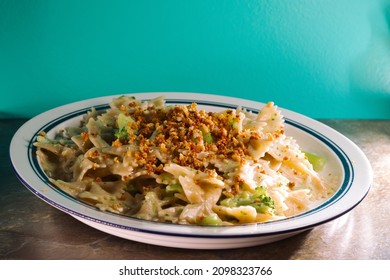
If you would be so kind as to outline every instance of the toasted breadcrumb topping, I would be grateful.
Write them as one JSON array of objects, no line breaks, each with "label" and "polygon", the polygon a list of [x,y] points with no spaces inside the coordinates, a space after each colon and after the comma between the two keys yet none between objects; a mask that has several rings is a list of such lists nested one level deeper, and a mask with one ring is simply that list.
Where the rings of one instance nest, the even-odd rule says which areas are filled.
[{"label": "toasted breadcrumb topping", "polygon": [[[271,140],[279,135],[284,134],[282,130],[273,135],[255,130],[251,131],[237,129],[236,125],[243,116],[235,110],[227,110],[222,113],[210,112],[203,110],[198,110],[196,102],[189,105],[179,105],[162,107],[153,105],[146,109],[140,107],[134,102],[130,102],[127,110],[121,106],[121,110],[135,121],[127,123],[127,131],[129,138],[126,142],[122,140],[122,144],[128,144],[135,143],[139,148],[135,155],[138,164],[144,165],[150,173],[158,173],[162,171],[164,164],[173,163],[203,171],[207,170],[208,164],[214,159],[222,160],[229,159],[239,162],[244,163],[246,159],[251,158],[247,148],[257,140]],[[163,154],[169,156],[162,159],[157,156],[158,150]],[[111,144],[118,147],[118,139]]]}]

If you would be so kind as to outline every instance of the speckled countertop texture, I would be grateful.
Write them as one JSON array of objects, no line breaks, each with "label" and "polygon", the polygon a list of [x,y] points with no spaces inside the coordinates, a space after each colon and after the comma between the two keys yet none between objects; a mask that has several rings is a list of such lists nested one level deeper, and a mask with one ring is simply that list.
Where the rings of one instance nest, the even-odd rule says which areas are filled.
[{"label": "speckled countertop texture", "polygon": [[23,186],[15,175],[9,157],[9,145],[14,132],[27,120],[21,119],[0,120],[1,157],[0,166],[2,179],[0,183],[0,259],[120,259],[256,259],[302,259],[307,260],[330,259],[390,259],[390,193],[390,121],[380,120],[320,120],[325,124],[339,131],[359,146],[369,159],[374,172],[374,179],[370,191],[363,201],[350,212],[334,220],[289,238],[269,244],[249,248],[222,250],[194,250],[169,248],[135,242],[109,235],[85,225],[67,214],[56,209],[39,199]]}]

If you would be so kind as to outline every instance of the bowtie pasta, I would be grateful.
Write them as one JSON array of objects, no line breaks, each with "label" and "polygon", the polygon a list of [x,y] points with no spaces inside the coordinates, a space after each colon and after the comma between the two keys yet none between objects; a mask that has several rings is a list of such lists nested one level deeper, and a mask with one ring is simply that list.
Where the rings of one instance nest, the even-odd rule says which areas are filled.
[{"label": "bowtie pasta", "polygon": [[35,143],[37,157],[42,168],[54,185],[66,193],[100,209],[140,219],[181,224],[212,225],[231,225],[272,221],[296,215],[307,210],[311,203],[330,196],[331,190],[313,167],[313,157],[317,165],[324,160],[312,154],[308,155],[304,153],[294,139],[285,134],[283,117],[280,110],[270,101],[257,114],[239,107],[218,112],[207,112],[198,108],[196,103],[185,105],[167,105],[163,97],[142,101],[130,96],[122,96],[112,100],[107,110],[99,112],[92,108],[83,118],[79,126],[65,128],[52,139],[42,132]]}]

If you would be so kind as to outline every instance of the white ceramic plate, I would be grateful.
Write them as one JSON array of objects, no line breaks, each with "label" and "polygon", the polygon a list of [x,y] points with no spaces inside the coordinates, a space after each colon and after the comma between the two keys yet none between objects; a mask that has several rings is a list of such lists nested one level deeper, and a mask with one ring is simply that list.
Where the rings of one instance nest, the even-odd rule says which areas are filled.
[{"label": "white ceramic plate", "polygon": [[[198,249],[221,249],[246,247],[273,242],[296,234],[337,218],[351,210],[362,201],[369,190],[372,180],[372,169],[365,155],[355,144],[339,133],[324,124],[304,116],[285,109],[281,109],[285,119],[286,134],[293,136],[304,150],[318,153],[327,159],[327,167],[321,172],[339,175],[339,188],[333,196],[320,204],[314,205],[309,211],[294,217],[278,221],[238,226],[218,227],[167,224],[140,220],[106,212],[100,211],[73,198],[51,185],[37,161],[33,144],[36,140],[37,134],[44,130],[51,137],[60,129],[73,124],[78,124],[81,118],[92,106],[99,110],[108,109],[108,103],[118,95],[91,99],[62,106],[43,113],[26,122],[15,134],[11,142],[10,149],[11,160],[18,178],[29,190],[49,204],[71,215],[82,222],[104,232],[127,239],[152,244],[172,247]],[[138,99],[145,100],[164,95],[168,104],[189,104],[193,102],[198,103],[199,108],[215,111],[230,108],[235,108],[239,105],[257,113],[265,104],[242,99],[204,94],[158,92],[154,93],[131,94]]]}]

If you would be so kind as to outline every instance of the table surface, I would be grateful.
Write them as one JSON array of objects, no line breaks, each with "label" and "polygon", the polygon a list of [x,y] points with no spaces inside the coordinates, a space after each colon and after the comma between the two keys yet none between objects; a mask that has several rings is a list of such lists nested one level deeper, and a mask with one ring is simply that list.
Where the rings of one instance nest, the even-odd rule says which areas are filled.
[{"label": "table surface", "polygon": [[374,179],[370,191],[363,201],[350,212],[334,220],[289,238],[269,244],[248,248],[216,250],[195,250],[170,248],[140,243],[113,236],[90,227],[40,200],[22,185],[14,173],[9,157],[9,144],[14,133],[27,120],[21,119],[0,120],[1,158],[0,167],[2,178],[0,185],[0,259],[37,259],[41,260],[52,259],[115,259],[119,260],[130,259],[144,260],[149,259],[211,259],[215,260],[252,259],[270,259],[275,260],[298,259],[308,260],[327,259],[390,259],[390,202],[390,121],[380,120],[319,120],[340,132],[357,144],[370,160],[374,173]]}]

